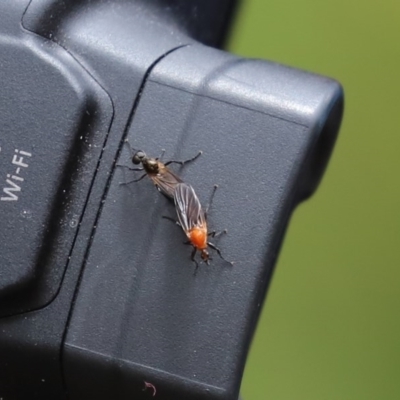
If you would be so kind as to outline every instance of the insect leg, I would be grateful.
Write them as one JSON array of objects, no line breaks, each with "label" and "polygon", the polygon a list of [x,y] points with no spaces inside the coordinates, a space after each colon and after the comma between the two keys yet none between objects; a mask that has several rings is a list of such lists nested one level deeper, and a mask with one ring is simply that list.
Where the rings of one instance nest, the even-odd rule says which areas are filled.
[{"label": "insect leg", "polygon": [[[162,159],[164,155],[166,150],[164,149],[162,149],[160,156],[155,159],[157,160],[161,160]],[[166,163],[165,165],[167,165]]]},{"label": "insect leg", "polygon": [[204,214],[205,212],[205,216],[207,219],[207,215],[210,208],[212,204],[214,197],[216,191],[218,187],[218,185],[214,185],[213,191],[210,197],[210,199],[205,209]]},{"label": "insect leg", "polygon": [[129,169],[131,171],[143,171],[144,169],[143,167],[133,168],[126,165],[117,164],[116,167],[125,168]]},{"label": "insect leg", "polygon": [[127,185],[131,183],[138,182],[144,178],[147,174],[145,174],[143,175],[137,179],[127,182],[120,182],[120,185]]},{"label": "insect leg", "polygon": [[195,263],[196,267],[195,268],[194,274],[195,276],[199,267],[199,265],[196,259],[195,260],[195,256],[197,251],[196,247],[194,247],[192,252],[191,255],[191,260]]},{"label": "insect leg", "polygon": [[208,233],[208,236],[210,236],[214,238],[215,237],[217,237],[223,234],[226,234],[227,233],[227,229],[217,232],[218,231],[212,231]]},{"label": "insect leg", "polygon": [[222,255],[220,249],[213,244],[214,243],[208,242],[207,241],[208,246],[215,250],[217,252],[221,259],[232,265],[233,265],[233,262],[226,260]]},{"label": "insect leg", "polygon": [[179,161],[173,160],[169,161],[164,164],[166,166],[173,163],[178,164],[182,166],[187,163],[191,162],[197,159],[202,153],[202,151],[198,151],[200,152],[195,156],[190,159],[183,161]]},{"label": "insect leg", "polygon": [[161,217],[170,221],[179,226],[181,226],[180,223],[171,217],[167,216],[163,216]]}]

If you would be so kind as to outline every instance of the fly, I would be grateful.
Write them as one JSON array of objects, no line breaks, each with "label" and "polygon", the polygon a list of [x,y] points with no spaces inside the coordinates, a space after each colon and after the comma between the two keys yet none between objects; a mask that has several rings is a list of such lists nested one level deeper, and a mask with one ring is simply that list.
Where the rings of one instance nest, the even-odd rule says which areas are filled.
[{"label": "fly", "polygon": [[[196,265],[196,271],[199,265],[195,258],[197,251],[199,251],[202,260],[209,265],[211,258],[208,251],[208,246],[216,251],[220,258],[232,265],[234,263],[225,259],[222,255],[220,249],[208,240],[209,236],[214,237],[227,232],[226,230],[219,232],[214,231],[208,232],[207,221],[207,213],[209,206],[204,211],[192,186],[185,183],[180,183],[176,185],[174,193],[174,199],[178,220],[176,223],[181,226],[188,239],[187,244],[193,245],[193,250],[191,255],[191,259]],[[211,203],[217,187],[215,185],[210,202]],[[168,216],[164,218],[170,219]]]},{"label": "fly", "polygon": [[174,192],[177,185],[183,182],[182,179],[169,169],[167,165],[174,164],[178,164],[182,166],[197,159],[202,154],[202,150],[195,156],[190,159],[183,161],[177,161],[173,160],[163,163],[161,160],[166,150],[163,150],[160,156],[156,158],[147,157],[146,153],[140,150],[134,150],[130,145],[128,141],[126,141],[131,151],[132,156],[131,160],[133,164],[137,165],[141,164],[143,167],[132,168],[127,166],[123,166],[132,171],[144,171],[145,173],[138,178],[122,184],[128,184],[142,180],[146,175],[151,179],[158,190],[166,196],[172,199],[174,196]]}]

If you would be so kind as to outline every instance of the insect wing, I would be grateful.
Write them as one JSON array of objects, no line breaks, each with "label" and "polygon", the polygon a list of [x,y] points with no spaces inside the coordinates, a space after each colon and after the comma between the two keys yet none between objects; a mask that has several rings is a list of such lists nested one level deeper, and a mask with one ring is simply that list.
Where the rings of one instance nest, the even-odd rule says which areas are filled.
[{"label": "insect wing", "polygon": [[161,163],[159,163],[159,173],[155,174],[149,174],[149,176],[157,187],[162,193],[168,197],[173,198],[175,190],[178,184],[184,182],[168,168]]},{"label": "insect wing", "polygon": [[179,222],[185,232],[189,232],[195,227],[202,227],[206,224],[204,213],[201,206],[200,202],[193,188],[189,185],[185,183],[181,183],[176,186],[174,194],[174,200],[177,214]]}]

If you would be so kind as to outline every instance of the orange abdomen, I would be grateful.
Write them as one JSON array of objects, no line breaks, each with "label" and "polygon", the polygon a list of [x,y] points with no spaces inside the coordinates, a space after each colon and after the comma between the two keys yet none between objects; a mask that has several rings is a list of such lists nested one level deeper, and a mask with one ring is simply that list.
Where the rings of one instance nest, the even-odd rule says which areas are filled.
[{"label": "orange abdomen", "polygon": [[190,231],[189,235],[188,235],[191,242],[196,248],[201,250],[207,248],[207,229],[202,227],[195,227]]}]

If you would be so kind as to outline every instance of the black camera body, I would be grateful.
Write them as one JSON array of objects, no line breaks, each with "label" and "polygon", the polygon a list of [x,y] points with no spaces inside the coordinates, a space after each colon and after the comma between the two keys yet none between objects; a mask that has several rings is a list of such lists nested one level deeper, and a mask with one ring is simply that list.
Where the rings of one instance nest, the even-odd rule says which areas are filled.
[{"label": "black camera body", "polygon": [[[343,107],[342,87],[333,80],[266,61],[243,59],[217,49],[223,43],[235,5],[232,1],[15,0],[0,3],[0,69],[1,73],[0,202],[0,399],[147,399],[237,399],[247,352],[289,218],[295,206],[314,192],[323,173],[338,133]],[[202,151],[202,156],[182,168],[170,168],[193,186],[205,206],[215,184],[219,186],[207,218],[210,229],[227,229],[228,233],[217,240],[226,258],[235,262],[231,267],[216,255],[209,266],[201,264],[196,274],[182,230],[161,217],[175,217],[174,203],[159,195],[150,180],[120,185],[138,177],[135,172],[117,165],[131,166],[131,153],[125,142],[156,157],[165,148],[165,159],[186,159]]]}]

